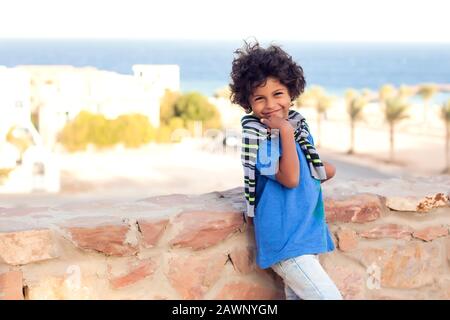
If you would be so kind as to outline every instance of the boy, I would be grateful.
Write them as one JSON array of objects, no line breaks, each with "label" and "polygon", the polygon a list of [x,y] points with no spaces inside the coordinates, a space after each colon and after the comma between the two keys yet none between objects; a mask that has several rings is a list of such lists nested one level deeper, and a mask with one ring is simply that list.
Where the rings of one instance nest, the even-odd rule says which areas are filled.
[{"label": "boy", "polygon": [[305,120],[300,113],[290,109],[293,105],[293,101],[302,93],[306,84],[301,67],[294,62],[290,56],[279,47],[273,45],[265,49],[256,44],[250,45],[246,43],[245,47],[236,51],[237,57],[233,60],[230,85],[232,102],[241,105],[249,115],[242,117],[242,161],[244,168],[245,194],[247,205],[247,216],[253,218],[257,251],[256,260],[258,266],[264,269],[270,267],[284,279],[286,299],[342,299],[340,292],[320,264],[317,255],[334,250],[334,245],[326,222],[321,189],[321,183],[333,177],[336,169],[328,162],[322,162],[314,146],[314,141]]}]

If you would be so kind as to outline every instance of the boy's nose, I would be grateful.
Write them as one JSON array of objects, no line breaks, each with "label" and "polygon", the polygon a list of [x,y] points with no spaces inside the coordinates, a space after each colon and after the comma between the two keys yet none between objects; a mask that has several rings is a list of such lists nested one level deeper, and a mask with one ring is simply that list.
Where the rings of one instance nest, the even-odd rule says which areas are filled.
[{"label": "boy's nose", "polygon": [[275,99],[269,98],[268,97],[266,104],[265,109],[272,110],[274,110],[277,106]]}]

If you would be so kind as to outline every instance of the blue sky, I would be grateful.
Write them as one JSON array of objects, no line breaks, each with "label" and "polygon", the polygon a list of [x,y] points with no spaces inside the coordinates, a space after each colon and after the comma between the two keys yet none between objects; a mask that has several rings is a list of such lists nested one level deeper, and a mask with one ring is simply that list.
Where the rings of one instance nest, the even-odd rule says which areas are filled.
[{"label": "blue sky", "polygon": [[241,40],[253,36],[261,40],[336,41],[450,42],[450,33],[448,25],[448,12],[450,12],[450,1],[446,0],[301,0],[164,0],[157,1],[141,0],[12,0],[2,3],[0,17],[0,38],[124,38]]}]

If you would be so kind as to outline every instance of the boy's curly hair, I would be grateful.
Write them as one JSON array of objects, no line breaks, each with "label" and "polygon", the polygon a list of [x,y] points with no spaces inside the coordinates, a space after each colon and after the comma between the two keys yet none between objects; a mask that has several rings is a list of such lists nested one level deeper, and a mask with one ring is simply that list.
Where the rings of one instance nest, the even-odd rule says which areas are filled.
[{"label": "boy's curly hair", "polygon": [[303,93],[306,83],[302,67],[292,60],[292,57],[282,50],[279,46],[271,45],[266,49],[262,48],[257,41],[253,45],[244,41],[244,47],[235,51],[236,56],[233,61],[231,72],[231,81],[230,85],[231,95],[231,102],[239,105],[243,107],[246,113],[252,112],[249,99],[254,89],[266,82],[267,77],[272,77],[276,78],[284,85],[288,88],[292,102]]},{"label": "boy's curly hair", "polygon": [[234,54],[237,54],[232,63],[231,80],[230,86],[231,94],[230,98],[232,103],[238,104],[244,108],[247,114],[251,112],[251,108],[249,99],[254,89],[266,82],[267,77],[271,76],[278,79],[281,83],[287,87],[292,101],[294,101],[304,90],[306,83],[303,73],[303,69],[284,51],[279,46],[271,45],[266,49],[260,47],[259,43],[250,44],[245,41],[244,47],[235,51]]}]

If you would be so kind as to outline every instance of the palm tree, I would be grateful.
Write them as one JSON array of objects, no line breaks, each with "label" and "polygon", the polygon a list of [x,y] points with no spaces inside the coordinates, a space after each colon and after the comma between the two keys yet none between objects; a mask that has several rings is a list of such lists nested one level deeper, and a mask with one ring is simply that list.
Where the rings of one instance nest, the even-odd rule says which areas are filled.
[{"label": "palm tree", "polygon": [[362,114],[363,108],[367,105],[367,101],[365,97],[369,95],[366,91],[363,96],[359,95],[355,90],[351,89],[346,91],[345,97],[346,99],[347,111],[350,117],[351,137],[351,143],[350,148],[347,153],[352,155],[354,152],[354,139],[355,123],[363,118]]},{"label": "palm tree", "polygon": [[386,108],[386,100],[394,97],[397,95],[397,91],[395,87],[393,85],[389,84],[384,84],[384,85],[380,87],[378,94],[378,99],[380,107],[380,110],[385,110]]},{"label": "palm tree", "polygon": [[296,108],[298,109],[302,107],[309,106],[313,106],[314,104],[312,100],[311,95],[309,90],[305,90],[294,102],[294,108]]},{"label": "palm tree", "polygon": [[383,103],[388,99],[394,97],[397,93],[397,89],[396,91],[395,87],[390,84],[384,84],[379,90],[379,100]]},{"label": "palm tree", "polygon": [[296,100],[294,105],[297,107],[304,106],[311,106],[315,108],[317,113],[317,137],[315,140],[317,148],[320,146],[321,128],[321,120],[323,116],[327,110],[332,104],[334,99],[326,94],[325,90],[321,87],[316,85],[317,86],[312,86],[308,89],[298,98]]},{"label": "palm tree", "polygon": [[320,147],[321,135],[322,137],[321,130],[322,126],[321,123],[327,109],[330,108],[333,103],[333,101],[332,97],[326,96],[325,95],[317,98],[316,106],[317,116],[317,146]]},{"label": "palm tree", "polygon": [[424,101],[424,105],[423,122],[426,123],[427,119],[428,110],[430,101],[435,94],[437,93],[438,89],[436,85],[434,84],[423,84],[419,89],[417,93],[417,94],[421,96]]},{"label": "palm tree", "polygon": [[298,108],[302,107],[306,107],[306,106],[315,108],[316,104],[317,97],[324,94],[324,90],[322,87],[313,85],[305,90],[294,102],[294,106]]},{"label": "palm tree", "polygon": [[415,91],[414,87],[409,86],[405,85],[401,85],[399,88],[399,95],[404,98],[409,98],[415,95],[416,93],[416,89]]},{"label": "palm tree", "polygon": [[331,106],[333,102],[333,98],[332,97],[327,95],[324,90],[320,87],[317,87],[316,91],[314,92],[315,100],[315,106],[317,113],[317,144],[316,142],[317,147],[320,147],[321,135],[321,121],[324,115],[327,110]]},{"label": "palm tree", "polygon": [[441,110],[441,116],[445,123],[446,135],[445,151],[446,157],[446,166],[444,170],[443,169],[443,173],[448,174],[450,174],[450,154],[449,156],[450,148],[450,99],[446,101],[448,102],[443,103]]},{"label": "palm tree", "polygon": [[401,97],[398,95],[393,97],[392,97],[385,100],[385,118],[389,125],[390,141],[390,161],[393,162],[394,160],[394,134],[395,126],[399,121],[408,117],[406,113],[410,105]]}]

